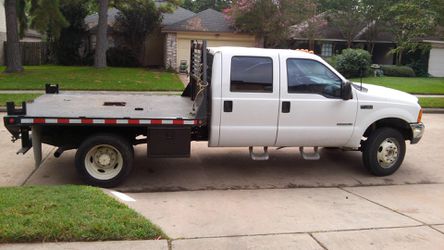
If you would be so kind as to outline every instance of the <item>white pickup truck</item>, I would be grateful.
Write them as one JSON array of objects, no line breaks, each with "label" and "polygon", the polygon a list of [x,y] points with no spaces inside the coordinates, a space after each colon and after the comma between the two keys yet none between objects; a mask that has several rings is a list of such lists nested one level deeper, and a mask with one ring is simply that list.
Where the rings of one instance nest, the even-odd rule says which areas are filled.
[{"label": "white pickup truck", "polygon": [[[21,139],[22,147],[18,153],[25,153],[33,147],[37,167],[42,162],[41,144],[46,143],[58,147],[54,155],[58,157],[66,150],[77,149],[75,165],[81,178],[88,184],[106,187],[117,186],[129,174],[133,163],[133,145],[147,144],[148,157],[189,157],[191,141],[208,141],[209,147],[248,147],[252,160],[268,160],[268,147],[297,147],[304,159],[311,160],[319,159],[318,147],[331,147],[362,151],[364,165],[373,175],[384,176],[392,174],[400,167],[406,152],[406,141],[416,144],[424,134],[424,126],[421,122],[422,111],[416,97],[396,90],[367,84],[362,85],[351,83],[318,56],[303,51],[230,47],[206,48],[206,42],[192,41],[190,81],[182,96],[168,95],[95,94],[59,93],[58,85],[46,85],[47,94],[30,103],[23,103],[21,108],[16,108],[14,103],[7,103],[8,114],[3,121],[15,140]],[[308,147],[314,147],[310,154],[303,150]],[[254,147],[261,147],[261,152],[254,151]]]}]

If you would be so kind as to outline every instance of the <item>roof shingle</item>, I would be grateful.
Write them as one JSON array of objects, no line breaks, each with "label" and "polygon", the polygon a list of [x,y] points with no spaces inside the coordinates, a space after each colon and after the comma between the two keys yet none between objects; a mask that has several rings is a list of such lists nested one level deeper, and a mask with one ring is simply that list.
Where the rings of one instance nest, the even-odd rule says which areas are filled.
[{"label": "roof shingle", "polygon": [[215,10],[211,9],[207,9],[194,15],[193,16],[179,22],[170,25],[166,25],[163,29],[163,31],[186,31],[209,32],[233,32],[234,30],[230,25],[230,24],[225,18],[224,14]]}]

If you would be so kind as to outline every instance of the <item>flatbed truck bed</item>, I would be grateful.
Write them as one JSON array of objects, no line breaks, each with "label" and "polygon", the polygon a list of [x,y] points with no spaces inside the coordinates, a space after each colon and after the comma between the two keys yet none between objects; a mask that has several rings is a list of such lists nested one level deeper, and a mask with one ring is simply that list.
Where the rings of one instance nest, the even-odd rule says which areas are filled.
[{"label": "flatbed truck bed", "polygon": [[27,104],[27,117],[62,118],[72,118],[87,117],[96,119],[99,118],[113,118],[118,119],[122,118],[133,119],[156,119],[160,120],[165,119],[195,119],[195,113],[193,110],[193,102],[189,98],[176,95],[135,94],[127,94],[121,93],[111,94],[89,93],[62,92],[58,94],[47,94],[39,97],[32,102]]}]

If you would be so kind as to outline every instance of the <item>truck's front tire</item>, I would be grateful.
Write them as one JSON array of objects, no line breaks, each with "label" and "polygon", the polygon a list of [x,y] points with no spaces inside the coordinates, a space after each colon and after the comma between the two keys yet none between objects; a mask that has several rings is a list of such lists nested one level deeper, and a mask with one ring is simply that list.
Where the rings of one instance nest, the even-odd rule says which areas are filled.
[{"label": "truck's front tire", "polygon": [[377,176],[385,176],[390,175],[397,171],[403,162],[406,150],[405,140],[402,134],[397,130],[390,128],[379,128],[372,133],[364,143],[362,152],[363,154],[363,162],[365,167],[373,174]]},{"label": "truck's front tire", "polygon": [[108,188],[117,186],[126,178],[131,171],[133,164],[133,149],[129,142],[120,136],[105,134],[93,136],[85,140],[80,146],[75,157],[75,163],[77,171],[84,182],[90,185]]}]

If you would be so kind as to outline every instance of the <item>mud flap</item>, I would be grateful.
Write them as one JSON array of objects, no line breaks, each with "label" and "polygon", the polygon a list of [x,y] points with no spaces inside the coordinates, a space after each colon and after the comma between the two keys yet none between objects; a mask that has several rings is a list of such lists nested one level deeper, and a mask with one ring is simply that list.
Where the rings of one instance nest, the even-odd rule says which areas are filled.
[{"label": "mud flap", "polygon": [[41,133],[41,127],[37,126],[33,126],[32,129],[32,146],[34,154],[35,166],[35,168],[37,168],[41,165],[42,159],[42,152]]}]

